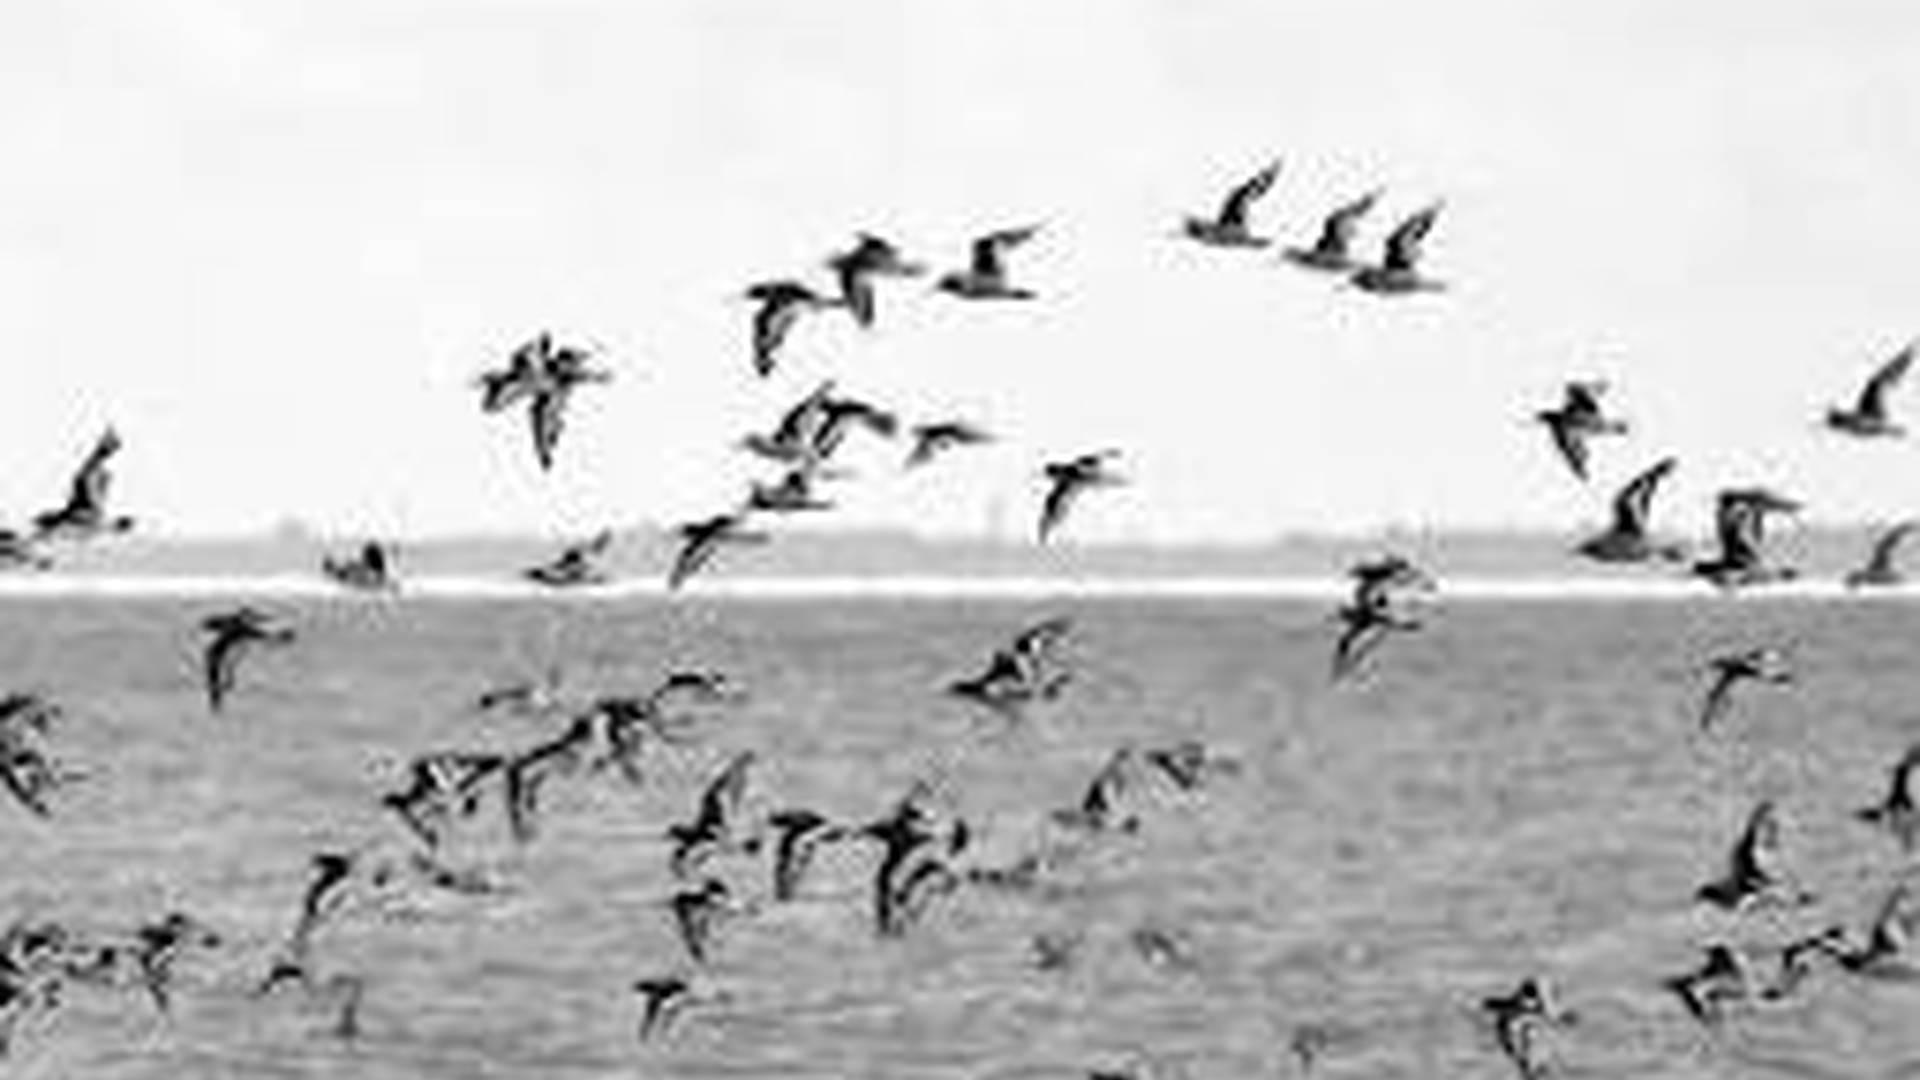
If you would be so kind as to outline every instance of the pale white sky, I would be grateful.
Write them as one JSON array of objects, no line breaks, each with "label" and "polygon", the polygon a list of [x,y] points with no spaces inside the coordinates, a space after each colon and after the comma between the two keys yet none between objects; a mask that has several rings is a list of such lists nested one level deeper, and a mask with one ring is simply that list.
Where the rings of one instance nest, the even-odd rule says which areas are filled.
[{"label": "pale white sky", "polygon": [[[1025,530],[1041,458],[1109,445],[1125,448],[1136,487],[1085,501],[1069,536],[1196,538],[1405,523],[1547,525],[1597,519],[1613,486],[1661,454],[1681,456],[1670,521],[1699,526],[1713,487],[1762,480],[1805,495],[1819,518],[1875,520],[1920,512],[1920,447],[1848,444],[1815,431],[1817,416],[1920,327],[1920,10],[1909,3],[1154,0],[763,0],[443,2],[439,0],[77,0],[0,8],[0,331],[12,354],[0,407],[0,510],[13,522],[61,495],[67,472],[109,419],[127,436],[116,497],[157,532],[229,532],[296,515],[333,531],[565,530],[706,513],[736,498],[749,464],[728,446],[826,373],[914,417],[960,411],[1004,434],[1001,446],[903,479],[875,452],[838,521],[977,530],[997,499]],[[801,326],[774,380],[751,376],[740,288],[759,278],[810,273],[858,227],[884,231],[941,264],[959,259],[973,231],[1031,221],[1050,227],[1016,262],[1048,301],[1025,309],[964,307],[915,286],[884,291],[878,331],[864,336],[836,317]],[[1176,221],[1276,153],[1288,166],[1258,222],[1304,240],[1330,205],[1379,184],[1385,219],[1446,199],[1428,255],[1452,293],[1385,303],[1282,266],[1174,242]],[[541,326],[605,343],[620,381],[579,395],[554,474],[538,475],[519,421],[479,415],[470,378]],[[1525,417],[1574,373],[1609,376],[1634,436],[1599,448],[1592,491],[1574,484]],[[1895,404],[1920,426],[1920,383]]]}]

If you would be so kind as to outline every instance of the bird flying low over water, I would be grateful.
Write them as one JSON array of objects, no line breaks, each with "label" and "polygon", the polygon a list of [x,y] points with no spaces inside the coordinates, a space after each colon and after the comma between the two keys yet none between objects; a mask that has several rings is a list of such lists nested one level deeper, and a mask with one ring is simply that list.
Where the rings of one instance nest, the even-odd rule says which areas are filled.
[{"label": "bird flying low over water", "polygon": [[1920,527],[1920,521],[1905,521],[1887,528],[1876,538],[1865,564],[1847,574],[1843,581],[1848,588],[1882,587],[1900,585],[1906,580],[1896,563],[1898,550],[1910,534]]},{"label": "bird flying low over water", "polygon": [[1558,1008],[1551,1000],[1546,984],[1538,978],[1526,978],[1510,993],[1484,998],[1480,1008],[1491,1025],[1496,1044],[1503,1054],[1514,1066],[1523,1080],[1539,1080],[1549,1071],[1536,1050],[1535,1039],[1540,1029],[1560,1027],[1574,1022],[1576,1018],[1573,1013]]},{"label": "bird flying low over water", "polygon": [[1689,972],[1664,980],[1664,986],[1676,995],[1691,1016],[1703,1026],[1716,1027],[1723,1021],[1727,1006],[1750,1002],[1756,991],[1756,985],[1748,963],[1734,948],[1722,942],[1707,947],[1699,966]]},{"label": "bird flying low over water", "polygon": [[1692,572],[1725,589],[1792,579],[1798,575],[1792,567],[1771,565],[1763,556],[1764,526],[1768,515],[1797,512],[1802,504],[1764,488],[1721,490],[1716,501],[1716,536],[1720,549],[1714,558],[1693,563]]},{"label": "bird flying low over water", "polygon": [[1912,983],[1920,979],[1920,961],[1912,950],[1914,918],[1909,884],[1903,881],[1895,885],[1881,902],[1864,936],[1854,934],[1848,927],[1835,925],[1785,947],[1782,952],[1782,993],[1808,973],[1807,957],[1822,956],[1853,975]]},{"label": "bird flying low over water", "polygon": [[980,236],[972,242],[970,266],[966,269],[947,273],[938,280],[936,289],[964,298],[976,300],[1033,299],[1038,295],[1031,290],[1011,285],[1004,265],[1007,253],[1031,240],[1040,230],[1039,224],[1001,230]]},{"label": "bird flying low over water", "polygon": [[685,977],[675,975],[638,980],[632,986],[632,990],[641,997],[641,1014],[636,1033],[639,1042],[647,1042],[658,1036],[664,1036],[691,1001],[691,985]]},{"label": "bird flying low over water", "polygon": [[745,297],[758,302],[752,321],[754,371],[763,378],[771,375],[777,364],[779,351],[790,332],[804,313],[837,306],[840,301],[820,295],[804,284],[789,279],[755,284],[746,290]]},{"label": "bird flying low over water", "polygon": [[1419,630],[1423,625],[1420,620],[1403,614],[1398,609],[1400,596],[1406,591],[1431,592],[1434,588],[1433,579],[1403,556],[1390,554],[1356,564],[1348,572],[1355,586],[1350,602],[1335,611],[1335,618],[1344,625],[1336,642],[1330,675],[1336,683],[1356,671],[1361,663],[1392,634]]},{"label": "bird flying low over water", "polygon": [[208,638],[203,651],[203,674],[208,703],[212,712],[219,712],[235,684],[238,665],[242,657],[257,645],[283,645],[294,641],[295,633],[292,628],[278,625],[274,616],[248,606],[202,618],[200,626]]},{"label": "bird flying low over water", "polygon": [[1118,450],[1107,449],[1045,464],[1043,474],[1049,483],[1038,522],[1037,535],[1039,543],[1046,544],[1052,535],[1064,522],[1067,515],[1082,493],[1096,488],[1122,486],[1127,482],[1124,476],[1108,468],[1108,462],[1120,455]]},{"label": "bird flying low over water", "polygon": [[853,249],[829,257],[827,264],[835,273],[841,289],[840,302],[848,309],[859,326],[870,329],[875,319],[875,293],[873,279],[880,277],[908,278],[925,274],[925,267],[904,258],[894,244],[873,234],[861,233]]},{"label": "bird flying low over water", "polygon": [[950,420],[918,424],[909,429],[913,443],[904,464],[907,469],[925,465],[933,461],[935,457],[952,448],[984,445],[993,442],[993,436],[984,429],[963,420]]},{"label": "bird flying low over water", "polygon": [[1271,241],[1252,232],[1248,221],[1253,205],[1272,188],[1281,171],[1281,162],[1276,160],[1232,189],[1213,218],[1187,217],[1183,223],[1184,236],[1210,246],[1236,248],[1255,248],[1267,246]]},{"label": "bird flying low over water", "polygon": [[777,482],[771,484],[758,481],[751,482],[743,510],[783,514],[833,509],[833,502],[815,493],[815,481],[821,473],[804,467],[794,467],[788,469]]},{"label": "bird flying low over water", "polygon": [[1679,543],[1657,543],[1650,535],[1651,504],[1659,486],[1677,465],[1677,459],[1668,456],[1635,477],[1616,494],[1612,504],[1612,520],[1607,530],[1584,540],[1575,549],[1577,554],[1600,562],[1619,563],[1645,562],[1654,559],[1677,561],[1685,559],[1685,547]]},{"label": "bird flying low over water", "polygon": [[522,576],[543,585],[556,588],[604,584],[609,576],[599,565],[612,541],[612,531],[603,530],[585,541],[567,546],[554,560],[525,569]]},{"label": "bird flying low over water", "polygon": [[1761,800],[1752,810],[1729,856],[1727,869],[1722,876],[1701,886],[1696,892],[1696,899],[1730,911],[1738,911],[1762,904],[1799,906],[1812,902],[1813,896],[1796,888],[1784,867],[1777,808],[1770,800]]},{"label": "bird flying low over water", "polygon": [[493,753],[439,752],[416,757],[408,767],[408,787],[381,795],[380,804],[395,813],[406,827],[430,849],[438,847],[452,818],[469,816],[477,809],[481,784],[504,773],[510,761],[506,755]]},{"label": "bird flying low over water", "polygon": [[1857,820],[1882,828],[1898,841],[1903,851],[1911,853],[1920,847],[1920,792],[1915,785],[1920,776],[1920,742],[1908,747],[1890,771],[1887,793],[1878,804],[1855,812]]},{"label": "bird flying low over water", "polygon": [[773,878],[773,896],[776,901],[784,902],[793,900],[798,896],[801,882],[821,845],[846,838],[847,832],[819,814],[805,808],[775,812],[768,817],[768,824],[775,830]]},{"label": "bird flying low over water", "polygon": [[826,421],[828,404],[833,398],[835,383],[831,380],[824,380],[812,391],[785,411],[771,433],[751,433],[741,440],[739,445],[758,456],[787,464],[807,465],[816,464],[820,456],[818,445],[820,431]]},{"label": "bird flying low over water", "polygon": [[1784,654],[1778,649],[1762,646],[1716,656],[1708,663],[1708,670],[1713,678],[1703,702],[1698,721],[1699,731],[1708,731],[1731,708],[1733,688],[1744,682],[1782,685],[1791,684],[1793,676]]},{"label": "bird flying low over water", "polygon": [[87,540],[101,535],[130,531],[135,525],[130,516],[107,514],[106,504],[112,485],[111,459],[122,449],[122,441],[115,428],[107,427],[72,478],[66,502],[59,507],[36,515],[33,520],[35,539]]},{"label": "bird flying low over water", "polygon": [[771,538],[767,532],[747,530],[745,513],[733,512],[682,524],[675,530],[680,546],[669,572],[667,583],[669,590],[678,590],[687,580],[707,566],[724,545],[755,545],[767,543]]},{"label": "bird flying low over water", "polygon": [[393,573],[391,547],[377,540],[364,543],[357,554],[350,558],[323,556],[322,569],[327,577],[348,588],[374,592],[397,590],[398,582]]},{"label": "bird flying low over water", "polygon": [[1361,218],[1371,211],[1382,194],[1380,190],[1374,190],[1338,207],[1327,216],[1313,246],[1308,248],[1289,248],[1284,253],[1285,258],[1299,266],[1322,271],[1348,273],[1358,269],[1360,265],[1351,252],[1354,238]]},{"label": "bird flying low over water", "polygon": [[530,341],[515,349],[506,368],[482,373],[477,382],[482,391],[482,410],[488,413],[500,412],[523,401],[528,403],[530,428],[537,462],[543,471],[551,470],[567,407],[573,391],[582,384],[610,382],[612,377],[610,370],[588,367],[589,350],[568,346],[555,346],[551,334],[543,331]]},{"label": "bird flying low over water", "polygon": [[1563,401],[1558,407],[1537,412],[1534,418],[1547,427],[1556,448],[1576,477],[1583,481],[1588,479],[1588,440],[1597,436],[1623,434],[1628,430],[1625,422],[1605,417],[1599,401],[1608,386],[1603,380],[1569,381],[1565,386]]},{"label": "bird flying low over water", "polygon": [[1436,203],[1408,217],[1390,233],[1384,244],[1381,264],[1359,268],[1350,278],[1354,285],[1370,293],[1393,295],[1442,290],[1446,287],[1440,281],[1422,276],[1416,269],[1422,253],[1422,244],[1437,220],[1442,204]]},{"label": "bird flying low over water", "polygon": [[758,839],[743,832],[740,823],[751,768],[757,758],[752,751],[742,751],[733,757],[704,789],[693,821],[671,824],[666,834],[674,844],[670,866],[676,876],[689,877],[714,855],[729,849],[738,849],[750,854],[758,850]]},{"label": "bird flying low over water", "polygon": [[1905,376],[1912,364],[1918,343],[1908,344],[1876,371],[1863,388],[1857,400],[1850,408],[1830,407],[1825,418],[1826,427],[1842,433],[1862,437],[1897,437],[1905,434],[1904,428],[1891,420],[1887,400],[1888,394]]}]

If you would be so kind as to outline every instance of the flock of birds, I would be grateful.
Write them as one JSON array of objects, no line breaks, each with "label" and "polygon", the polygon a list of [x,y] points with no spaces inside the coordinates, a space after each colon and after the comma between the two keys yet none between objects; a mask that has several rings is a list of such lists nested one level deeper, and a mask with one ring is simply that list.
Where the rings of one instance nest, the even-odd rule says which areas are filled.
[{"label": "flock of birds", "polygon": [[[871,849],[871,925],[883,939],[908,934],[929,908],[966,888],[1037,890],[1090,843],[1117,842],[1140,827],[1135,797],[1150,779],[1189,793],[1240,767],[1194,739],[1115,749],[1075,803],[1048,816],[1056,836],[1008,864],[981,861],[974,829],[932,782],[920,782],[871,821],[837,822],[812,809],[784,806],[756,816],[747,810],[756,754],[740,751],[715,772],[689,818],[664,831],[675,890],[663,906],[684,949],[684,965],[634,981],[640,1041],[666,1038],[681,1013],[727,999],[701,975],[728,922],[801,896],[814,858],[832,844]],[[564,717],[556,731],[516,750],[439,750],[419,754],[378,804],[410,839],[403,855],[382,855],[372,846],[315,853],[284,942],[264,966],[256,994],[299,990],[338,1003],[337,1035],[355,1039],[366,981],[359,973],[327,973],[317,956],[323,933],[356,907],[349,898],[406,884],[477,896],[498,888],[486,873],[447,861],[447,839],[494,805],[516,845],[538,838],[542,797],[559,778],[605,776],[640,785],[644,756],[690,745],[706,711],[739,700],[740,689],[717,670],[676,670],[647,692],[566,702],[554,678],[489,689],[477,707]],[[904,427],[894,411],[845,393],[829,378],[788,407],[769,431],[747,434],[737,446],[779,469],[728,510],[679,525],[667,585],[677,591],[727,548],[769,542],[757,519],[832,509],[824,487],[852,475],[835,457],[848,438],[898,439]],[[85,934],[51,919],[19,919],[0,936],[0,1053],[26,1019],[56,1009],[66,985],[139,986],[162,1015],[171,1009],[175,962],[196,950],[221,948],[221,934],[178,910],[118,935]],[[1787,998],[1823,963],[1855,975],[1920,980],[1910,938],[1913,915],[1904,884],[1892,889],[1864,934],[1836,925],[1779,949],[1770,978],[1733,945],[1710,943],[1698,968],[1665,981],[1690,1016],[1714,1026],[1736,1005]],[[884,283],[930,273],[889,240],[866,234],[825,261],[832,289],[785,277],[748,287],[752,371],[770,379],[799,320],[842,310],[862,329],[875,326]],[[1357,231],[1383,195],[1372,190],[1333,209],[1310,244],[1282,249],[1286,262],[1383,297],[1442,292],[1446,285],[1421,271],[1422,244],[1440,218],[1438,202],[1411,213],[1385,236],[1378,262],[1356,256]],[[476,380],[485,415],[524,408],[538,469],[553,468],[573,393],[614,379],[589,348],[565,344],[543,331]],[[1434,578],[1403,555],[1391,552],[1352,566],[1353,596],[1335,612],[1332,680],[1353,678],[1389,637],[1421,630],[1420,603],[1438,592]],[[1055,617],[1027,628],[946,691],[1012,723],[1070,691],[1074,670],[1063,649],[1074,624]],[[109,427],[81,464],[63,504],[33,517],[30,530],[0,530],[0,565],[47,569],[55,547],[128,531],[134,520],[107,509],[119,434]],[[1689,572],[1729,591],[1795,577],[1766,553],[1765,524],[1801,504],[1766,487],[1721,490],[1716,501],[1716,550],[1687,564]],[[51,819],[60,786],[79,778],[48,749],[62,709],[38,694],[0,698],[0,775],[18,806]],[[1732,910],[1814,903],[1783,866],[1780,807],[1761,801],[1737,839],[1724,875],[1701,887],[1697,900]],[[1652,500],[1678,461],[1662,457],[1618,491],[1607,529],[1578,543],[1574,555],[1609,563],[1687,563],[1687,547],[1652,531]],[[1497,1048],[1527,1080],[1549,1069],[1542,1037],[1577,1020],[1541,977],[1525,977],[1513,991],[1480,1002]],[[210,712],[228,709],[245,655],[296,641],[295,628],[271,613],[247,605],[204,616],[203,687]],[[1594,440],[1626,436],[1629,424],[1604,408],[1605,381],[1569,381],[1563,401],[1534,415],[1574,478],[1588,483]],[[971,303],[1034,301],[1040,294],[1013,276],[1011,258],[1042,231],[1034,224],[978,236],[966,265],[937,276],[936,290]],[[1110,447],[1045,462],[1034,537],[1047,544],[1087,493],[1127,483]],[[1215,214],[1184,219],[1180,236],[1215,249],[1267,249],[1275,240],[1254,230],[1253,211],[1281,174],[1276,161],[1232,189]],[[1785,653],[1760,645],[1713,658],[1698,723],[1704,733],[1725,723],[1742,685],[1790,682]],[[1888,398],[1913,363],[1910,345],[1876,372],[1853,404],[1828,410],[1825,426],[1853,438],[1900,437]],[[1920,841],[1919,744],[1897,761],[1886,797],[1858,815],[1912,852]],[[942,416],[907,426],[906,468],[996,440],[977,420]],[[394,547],[376,540],[347,555],[324,557],[322,572],[346,588],[388,594],[400,588]],[[602,583],[612,532],[602,532],[522,573],[555,589]],[[1846,583],[1861,588],[1899,583],[1895,551],[1916,524],[1890,528]],[[1152,963],[1179,964],[1185,949],[1175,933],[1144,925],[1129,940]],[[718,865],[764,860],[765,899],[746,899]],[[1035,938],[1035,965],[1047,970],[1071,964],[1076,938]],[[1292,1050],[1307,1070],[1327,1051],[1325,1032],[1301,1028]],[[1134,1075],[1095,1068],[1095,1080]]]}]

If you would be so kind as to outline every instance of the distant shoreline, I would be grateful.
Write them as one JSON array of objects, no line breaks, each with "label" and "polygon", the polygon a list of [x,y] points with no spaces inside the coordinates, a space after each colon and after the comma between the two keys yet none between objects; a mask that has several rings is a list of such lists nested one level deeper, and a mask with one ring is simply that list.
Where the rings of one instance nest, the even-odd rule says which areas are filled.
[{"label": "distant shoreline", "polygon": [[[428,575],[403,580],[397,594],[351,592],[319,575],[84,574],[45,572],[0,576],[0,599],[113,599],[259,596],[345,600],[370,603],[422,600],[533,600],[585,602],[639,599],[729,600],[1152,599],[1337,601],[1349,588],[1339,577],[940,577],[903,575],[847,576],[716,576],[698,580],[672,594],[658,577],[621,577],[603,585],[556,590],[504,576]],[[1558,601],[1684,601],[1815,600],[1871,602],[1920,600],[1920,584],[1852,591],[1836,580],[1804,580],[1724,593],[1703,582],[1675,578],[1505,577],[1440,578],[1437,601],[1551,602]]]}]

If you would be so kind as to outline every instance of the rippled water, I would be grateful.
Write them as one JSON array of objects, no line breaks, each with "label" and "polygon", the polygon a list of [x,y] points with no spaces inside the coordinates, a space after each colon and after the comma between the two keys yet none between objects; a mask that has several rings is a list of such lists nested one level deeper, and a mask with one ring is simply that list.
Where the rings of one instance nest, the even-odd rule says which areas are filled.
[{"label": "rippled water", "polygon": [[[90,778],[65,792],[52,822],[0,806],[4,908],[107,929],[184,907],[226,935],[222,949],[182,961],[175,1019],[162,1023],[137,995],[76,986],[62,1011],[25,1029],[0,1072],[27,1076],[1068,1077],[1132,1062],[1199,1079],[1297,1075],[1286,1041],[1300,1024],[1332,1032],[1320,1076],[1511,1076],[1473,1016],[1473,1003],[1533,972],[1551,977],[1582,1022],[1546,1043],[1569,1076],[1920,1076],[1920,990],[1824,978],[1799,1001],[1738,1019],[1716,1040],[1694,1027],[1659,985],[1714,938],[1764,945],[1832,919],[1860,922],[1906,866],[1893,843],[1847,817],[1881,794],[1887,765],[1920,731],[1920,605],[1782,600],[1444,604],[1424,634],[1390,643],[1358,683],[1328,687],[1326,605],[1268,600],[624,600],[605,602],[266,600],[302,630],[292,649],[250,657],[227,715],[208,716],[198,692],[193,621],[214,599],[41,599],[0,605],[0,666],[9,687],[50,692],[72,713],[55,746]],[[881,813],[915,776],[938,774],[983,835],[989,862],[1020,853],[1118,744],[1198,736],[1246,765],[1201,793],[1142,795],[1146,827],[1063,868],[1049,893],[961,892],[903,941],[876,941],[864,906],[868,853],[829,852],[797,904],[767,907],[724,933],[703,984],[724,995],[654,1045],[636,1043],[631,981],[685,966],[661,902],[673,888],[660,835],[728,755],[754,748],[753,807],[808,806],[852,820]],[[522,850],[487,824],[464,833],[453,851],[509,882],[497,897],[427,894],[357,910],[319,938],[319,967],[368,979],[360,1039],[342,1044],[320,1004],[248,994],[285,932],[315,849],[407,843],[373,801],[410,754],[439,748],[529,745],[558,721],[476,716],[467,704],[491,680],[530,672],[566,653],[571,691],[639,690],[672,665],[717,665],[744,682],[751,699],[709,721],[697,746],[657,754],[644,788],[581,775],[548,794],[542,836]],[[1029,619],[1074,614],[1080,677],[1061,701],[1009,731],[935,692]],[[1690,904],[1756,799],[1782,803],[1788,856],[1824,899],[1817,910],[1729,917]],[[1712,738],[1692,732],[1702,659],[1717,648],[1765,640],[1792,647],[1800,681],[1746,695]],[[1140,926],[1163,927],[1190,944],[1190,968],[1150,966],[1128,942]],[[1028,940],[1078,927],[1088,936],[1073,969],[1036,971]],[[737,859],[722,866],[740,889],[765,893],[765,867]]]}]

